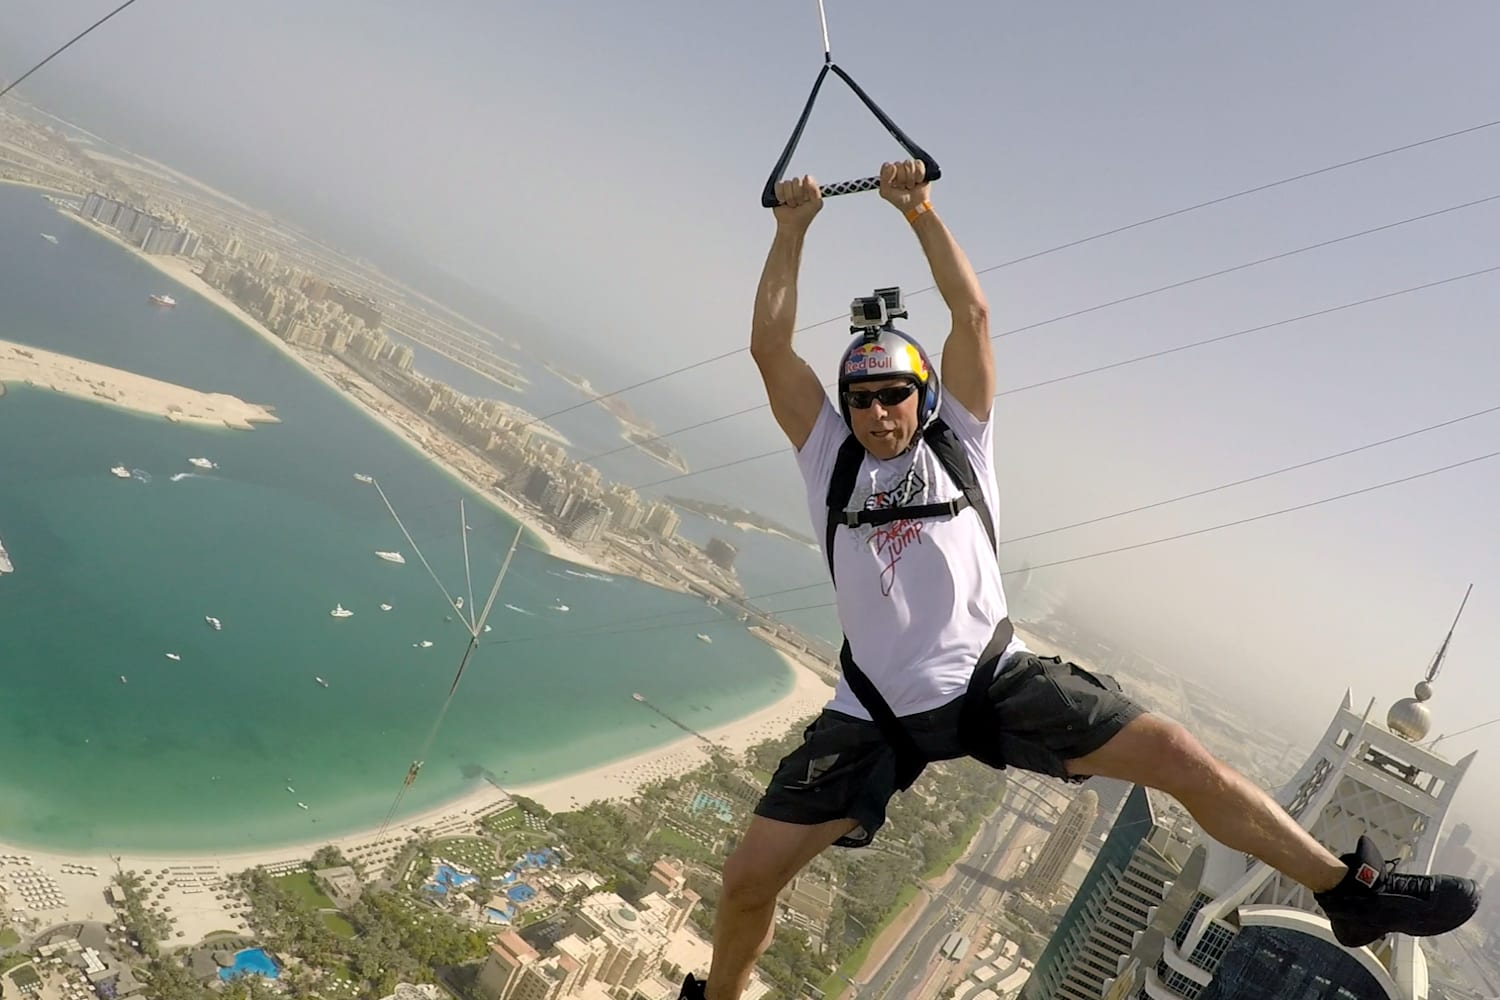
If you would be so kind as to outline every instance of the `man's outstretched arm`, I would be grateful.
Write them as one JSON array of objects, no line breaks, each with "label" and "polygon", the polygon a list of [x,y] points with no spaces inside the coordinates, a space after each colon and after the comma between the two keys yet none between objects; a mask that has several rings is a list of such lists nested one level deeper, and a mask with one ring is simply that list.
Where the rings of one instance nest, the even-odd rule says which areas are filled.
[{"label": "man's outstretched arm", "polygon": [[800,450],[811,433],[826,396],[821,383],[809,365],[792,349],[797,303],[797,282],[802,248],[808,228],[823,204],[819,188],[810,176],[780,182],[776,188],[779,205],[773,210],[777,230],[764,266],[756,296],[749,349],[763,379],[773,415],[795,448]]},{"label": "man's outstretched arm", "polygon": [[932,271],[934,281],[952,316],[952,328],[943,348],[941,375],[945,392],[981,421],[988,418],[995,390],[994,360],[989,335],[989,309],[983,290],[964,252],[931,206],[923,162],[915,160],[882,165],[880,195],[902,211],[914,229]]}]

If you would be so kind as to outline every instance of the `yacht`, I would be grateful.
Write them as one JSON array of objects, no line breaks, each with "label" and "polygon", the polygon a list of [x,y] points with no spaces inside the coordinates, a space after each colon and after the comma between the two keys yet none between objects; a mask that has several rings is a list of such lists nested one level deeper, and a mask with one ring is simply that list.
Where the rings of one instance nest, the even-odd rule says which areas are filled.
[{"label": "yacht", "polygon": [[398,564],[405,564],[404,556],[398,551],[380,551],[378,549],[375,553],[378,557],[386,561]]},{"label": "yacht", "polygon": [[3,541],[0,541],[0,574],[9,573],[14,572],[14,566],[4,546]]},{"label": "yacht", "polygon": [[216,631],[222,630],[222,622],[218,618],[211,616],[205,616],[206,623]]},{"label": "yacht", "polygon": [[119,679],[120,683],[124,684],[128,683],[127,677],[124,675],[119,675]]},{"label": "yacht", "polygon": [[633,700],[643,703],[646,701],[645,697],[639,693],[633,693],[632,696]]},{"label": "yacht", "polygon": [[305,803],[298,801],[297,806],[301,809],[306,810],[309,808]]},{"label": "yacht", "polygon": [[392,610],[393,606],[387,603],[383,603],[378,606],[382,612],[387,612]]},{"label": "yacht", "polygon": [[148,297],[151,304],[169,308],[174,307],[177,303],[175,299],[170,295],[153,293]]},{"label": "yacht", "polygon": [[423,640],[417,643],[413,643],[413,648],[430,648],[433,644],[433,642],[429,640]]},{"label": "yacht", "polygon": [[165,654],[168,659],[179,662],[181,661],[181,656],[178,654],[173,652],[169,652]]},{"label": "yacht", "polygon": [[552,607],[553,610],[561,612],[566,612],[570,610],[568,605],[557,602]]},{"label": "yacht", "polygon": [[486,623],[483,627],[482,631],[486,633],[492,631],[492,626]]},{"label": "yacht", "polygon": [[57,237],[51,234],[45,233],[38,233],[42,238],[50,243],[55,245],[59,243],[59,241]]},{"label": "yacht", "polygon": [[218,468],[217,464],[205,457],[188,458],[189,463],[199,468],[212,470]]},{"label": "yacht", "polygon": [[374,481],[373,477],[360,473],[355,473],[353,476],[354,479],[362,483],[368,484],[372,484]]},{"label": "yacht", "polygon": [[698,633],[697,638],[703,642],[711,644],[713,642],[712,638],[708,635],[703,633]]},{"label": "yacht", "polygon": [[345,618],[350,617],[354,614],[351,610],[343,609],[341,605],[336,603],[336,608],[329,612],[331,616],[337,618]]},{"label": "yacht", "polygon": [[327,681],[321,677],[315,677],[315,681],[320,685],[326,689],[330,686]]},{"label": "yacht", "polygon": [[292,786],[288,785],[289,786],[285,786],[285,790],[289,793],[295,794],[295,790]]},{"label": "yacht", "polygon": [[464,606],[464,599],[461,595],[455,599],[454,604],[455,609],[462,610]]},{"label": "yacht", "polygon": [[109,470],[115,476],[122,479],[128,479],[132,478],[132,474],[129,468],[122,465],[116,465]]}]

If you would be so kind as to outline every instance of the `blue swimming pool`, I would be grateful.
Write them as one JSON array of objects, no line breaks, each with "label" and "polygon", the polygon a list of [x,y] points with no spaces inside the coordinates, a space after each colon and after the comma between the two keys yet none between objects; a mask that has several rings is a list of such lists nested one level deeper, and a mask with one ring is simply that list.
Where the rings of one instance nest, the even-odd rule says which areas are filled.
[{"label": "blue swimming pool", "polygon": [[506,890],[507,897],[513,901],[523,903],[528,902],[534,898],[536,894],[535,890],[530,886],[523,883],[514,886]]},{"label": "blue swimming pool", "polygon": [[219,969],[219,978],[226,981],[246,975],[259,975],[268,979],[278,979],[280,970],[274,961],[264,949],[257,948],[238,951],[234,957],[234,963],[231,967]]},{"label": "blue swimming pool", "polygon": [[449,888],[459,888],[478,881],[477,876],[462,874],[449,865],[440,863],[434,876],[424,887],[429,891],[446,895]]}]

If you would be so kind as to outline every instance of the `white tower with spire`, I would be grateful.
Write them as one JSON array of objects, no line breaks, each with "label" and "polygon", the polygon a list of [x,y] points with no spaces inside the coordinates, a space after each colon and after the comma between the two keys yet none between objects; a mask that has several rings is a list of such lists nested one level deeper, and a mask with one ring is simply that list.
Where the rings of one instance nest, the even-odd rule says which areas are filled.
[{"label": "white tower with spire", "polygon": [[[1159,1000],[1190,1000],[1220,996],[1250,998],[1262,995],[1260,984],[1249,981],[1280,961],[1289,974],[1320,976],[1358,997],[1425,1000],[1427,992],[1426,961],[1415,939],[1399,934],[1354,951],[1339,946],[1309,890],[1255,859],[1209,841],[1202,878],[1186,914],[1173,929],[1163,929],[1160,955],[1138,956],[1139,974],[1129,996]],[[1413,696],[1393,703],[1383,726],[1373,717],[1374,700],[1361,712],[1354,711],[1348,692],[1316,748],[1277,798],[1298,822],[1336,855],[1352,851],[1360,834],[1368,835],[1398,871],[1428,873],[1452,799],[1475,756],[1471,753],[1454,763],[1418,743],[1430,731],[1431,715],[1427,705],[1458,621],[1457,617]],[[1298,985],[1283,981],[1265,989],[1266,1000]],[[1261,973],[1251,973],[1255,963],[1239,960],[1247,949],[1254,949]],[[1242,979],[1234,987],[1214,981],[1222,969],[1224,976]]]}]

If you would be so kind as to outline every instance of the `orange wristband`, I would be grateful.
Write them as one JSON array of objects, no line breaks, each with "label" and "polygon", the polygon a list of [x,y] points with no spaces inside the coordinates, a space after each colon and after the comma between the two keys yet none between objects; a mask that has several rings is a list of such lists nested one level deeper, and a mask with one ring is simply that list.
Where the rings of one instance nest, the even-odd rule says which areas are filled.
[{"label": "orange wristband", "polygon": [[906,212],[905,217],[909,223],[914,224],[919,216],[932,211],[932,207],[929,201],[924,201]]}]

